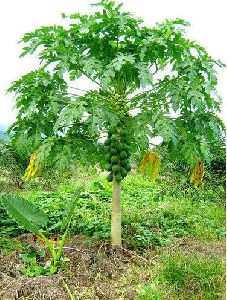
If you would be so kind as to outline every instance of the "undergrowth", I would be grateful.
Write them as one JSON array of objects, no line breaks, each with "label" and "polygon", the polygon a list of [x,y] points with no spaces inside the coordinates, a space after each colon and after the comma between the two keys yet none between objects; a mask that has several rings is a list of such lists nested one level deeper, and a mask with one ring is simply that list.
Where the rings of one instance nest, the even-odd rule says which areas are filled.
[{"label": "undergrowth", "polygon": [[153,271],[153,275],[149,284],[142,284],[138,286],[137,291],[138,293],[137,300],[151,300],[178,299],[182,300],[189,299],[204,299],[209,300],[220,299],[224,299],[225,286],[224,277],[224,266],[222,260],[218,259],[212,259],[205,257],[199,258],[194,254],[190,254],[186,256],[179,252],[178,252],[173,255],[168,255],[165,253],[159,258],[159,262]]},{"label": "undergrowth", "polygon": [[[222,191],[220,185],[216,190],[220,189],[219,195],[214,191],[213,187],[207,187],[203,190],[199,189],[195,190],[186,183],[184,179],[180,180],[175,178],[172,186],[168,182],[169,178],[166,179],[162,178],[155,184],[136,174],[131,174],[122,182],[122,218],[123,238],[124,246],[139,249],[166,245],[170,243],[174,237],[193,236],[203,240],[219,240],[224,236],[225,224],[225,213],[223,207],[223,202],[224,190]],[[111,194],[111,185],[105,181],[105,177],[100,175],[98,179],[92,179],[87,186],[85,191],[78,202],[76,211],[71,228],[71,234],[83,234],[98,239],[107,240],[110,238]],[[50,235],[60,234],[61,222],[64,210],[71,198],[72,193],[75,191],[77,185],[60,186],[56,191],[34,191],[26,190],[19,193],[34,202],[44,209],[50,219],[50,223],[47,229]],[[24,230],[15,224],[8,217],[2,207],[1,210],[1,234],[6,235],[17,235]]]},{"label": "undergrowth", "polygon": [[[215,182],[205,182],[205,188],[196,190],[189,185],[186,178],[176,173],[169,175],[161,176],[155,184],[135,173],[131,173],[122,183],[122,213],[123,247],[142,259],[142,265],[131,262],[126,268],[122,276],[118,273],[117,282],[118,287],[113,290],[108,288],[109,293],[122,295],[123,299],[150,300],[183,299],[204,299],[209,300],[224,299],[224,271],[222,259],[218,256],[210,257],[191,250],[188,244],[185,252],[179,250],[169,251],[176,241],[186,240],[191,241],[196,241],[201,245],[207,245],[211,250],[213,244],[220,243],[224,236],[225,222],[224,198],[225,192],[222,184]],[[24,190],[15,192],[36,203],[48,214],[50,221],[46,230],[48,235],[53,238],[58,237],[61,232],[61,222],[64,211],[77,187],[83,181],[85,189],[77,203],[77,207],[70,231],[71,235],[78,235],[87,236],[88,245],[103,245],[98,248],[108,245],[110,230],[111,206],[111,185],[105,180],[105,173],[97,176],[82,177],[79,181],[63,184],[44,190],[31,183]],[[23,275],[31,277],[45,274],[45,264],[46,250],[41,247],[39,250],[24,246],[14,237],[26,231],[11,220],[0,204],[0,253],[3,257],[14,251],[19,252],[19,256],[25,267],[20,271]],[[96,291],[96,286],[81,286],[69,285],[70,290],[76,299],[94,299]],[[96,258],[89,268],[89,276],[96,276],[91,272],[100,272],[99,268],[94,270]],[[108,285],[113,283],[109,276],[102,278],[104,284]],[[113,274],[118,271],[112,269]]]}]

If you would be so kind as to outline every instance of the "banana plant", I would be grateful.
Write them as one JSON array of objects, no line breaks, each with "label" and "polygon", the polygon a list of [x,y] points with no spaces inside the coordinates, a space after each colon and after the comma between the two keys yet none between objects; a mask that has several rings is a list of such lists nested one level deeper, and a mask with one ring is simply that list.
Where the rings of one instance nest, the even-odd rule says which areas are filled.
[{"label": "banana plant", "polygon": [[43,239],[49,250],[51,255],[52,259],[50,266],[50,273],[52,274],[56,272],[60,263],[63,249],[76,207],[78,199],[82,190],[81,186],[72,196],[72,200],[68,207],[66,208],[64,220],[62,224],[62,229],[63,233],[59,241],[59,245],[56,250],[54,243],[49,240],[47,236],[43,230],[38,228],[41,226],[43,227],[47,225],[49,220],[47,215],[37,206],[24,198],[17,195],[0,195],[0,201],[3,205],[8,213],[16,222],[27,230],[39,236]]}]

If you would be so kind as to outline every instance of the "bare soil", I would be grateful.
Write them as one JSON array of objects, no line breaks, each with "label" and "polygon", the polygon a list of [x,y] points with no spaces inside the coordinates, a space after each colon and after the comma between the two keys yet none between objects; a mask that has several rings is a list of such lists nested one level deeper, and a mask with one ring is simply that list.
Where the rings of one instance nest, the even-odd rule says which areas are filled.
[{"label": "bare soil", "polygon": [[[69,261],[67,268],[52,276],[40,276],[33,278],[27,278],[20,272],[24,265],[17,255],[23,250],[18,250],[7,255],[0,255],[0,300],[11,300],[15,299],[38,300],[44,299],[55,300],[61,300],[70,299],[67,286],[76,299],[92,300],[105,299],[111,300],[136,299],[137,292],[137,288],[140,283],[150,283],[152,270],[158,261],[159,254],[164,251],[171,252],[179,250],[188,254],[192,253],[198,255],[214,256],[220,258],[225,256],[225,246],[223,242],[207,243],[202,243],[190,238],[176,239],[170,247],[157,250],[148,250],[143,253],[139,253],[129,250],[112,248],[108,243],[100,242],[92,242],[88,238],[81,236],[74,236],[69,240],[64,249],[64,257],[67,257]],[[18,240],[36,250],[40,246],[31,233],[18,236]]]}]

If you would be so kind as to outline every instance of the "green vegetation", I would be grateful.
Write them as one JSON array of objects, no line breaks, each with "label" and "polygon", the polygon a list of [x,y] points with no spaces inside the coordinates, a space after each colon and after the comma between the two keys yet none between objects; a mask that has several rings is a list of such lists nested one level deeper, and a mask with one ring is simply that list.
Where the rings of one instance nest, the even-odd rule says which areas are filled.
[{"label": "green vegetation", "polygon": [[168,285],[169,284],[175,294],[180,298],[185,299],[190,295],[190,299],[197,299],[199,294],[202,299],[215,299],[218,294],[223,295],[224,291],[223,285],[224,267],[223,263],[217,259],[208,259],[200,258],[193,256],[182,256],[182,254],[175,254],[172,256],[167,256],[162,259],[162,269],[160,273],[160,280]]},{"label": "green vegetation", "polygon": [[[131,174],[127,178],[122,185],[122,212],[123,235],[124,244],[133,247],[153,247],[162,245],[171,242],[172,237],[193,236],[203,240],[217,240],[223,238],[225,229],[224,226],[225,214],[223,209],[224,193],[224,189],[220,186],[213,190],[213,187],[207,187],[203,190],[194,190],[190,185],[185,183],[185,177],[180,178],[180,173],[171,187],[165,180],[160,180],[156,185],[139,175]],[[83,193],[78,201],[73,222],[74,226],[70,229],[73,234],[82,233],[97,238],[108,240],[110,233],[111,195],[111,185],[107,184],[105,177],[100,176],[99,181],[90,179],[86,192]],[[75,190],[75,185],[67,186],[59,187],[58,191],[23,191],[19,193],[38,205],[48,214],[51,224],[48,228],[49,232],[53,234],[60,233],[61,223],[66,208]],[[6,222],[6,227],[2,226],[2,233],[5,229],[7,234],[10,230],[10,224],[3,212],[2,215],[2,225]],[[17,234],[19,229],[12,225],[11,232]]]},{"label": "green vegetation", "polygon": [[[48,217],[44,212],[31,202],[21,197],[14,195],[9,195],[1,196],[0,199],[1,202],[9,214],[18,224],[22,226],[26,229],[43,239],[48,248],[52,258],[49,269],[44,268],[36,265],[36,254],[38,253],[33,252],[28,255],[23,255],[24,261],[31,263],[32,272],[29,268],[29,272],[25,274],[37,275],[44,274],[54,274],[57,270],[61,262],[61,258],[63,249],[66,239],[72,220],[74,212],[76,208],[76,203],[80,194],[81,187],[76,193],[72,195],[72,200],[66,208],[66,212],[63,213],[64,218],[61,225],[61,229],[63,232],[57,250],[55,250],[54,245],[43,232],[43,230],[37,227],[43,226],[47,226],[48,221]],[[46,254],[44,252],[43,256]],[[39,270],[41,272],[38,274]]]},{"label": "green vegetation", "polygon": [[[221,62],[212,58],[203,47],[185,37],[185,29],[189,24],[182,19],[168,20],[151,28],[144,26],[143,21],[122,10],[122,5],[109,0],[102,0],[91,15],[74,14],[67,17],[69,22],[65,26],[54,26],[42,27],[24,35],[22,56],[36,52],[40,61],[40,68],[27,74],[12,84],[8,91],[14,94],[18,114],[16,122],[8,129],[10,140],[0,142],[0,299],[80,299],[91,300],[102,299],[149,300],[196,299],[207,300],[224,299],[224,284],[225,184],[225,159],[223,125],[218,116],[221,102],[216,90],[217,82],[217,68],[224,66]],[[81,90],[77,84],[79,78],[86,78],[89,83],[93,82],[94,90]],[[152,137],[163,137],[163,143],[151,150]]]},{"label": "green vegetation", "polygon": [[220,259],[199,258],[194,256],[191,254],[188,256],[181,253],[176,253],[172,255],[166,255],[160,258],[160,264],[159,269],[156,270],[157,274],[153,279],[151,283],[146,285],[142,285],[138,287],[138,293],[137,300],[149,300],[172,299],[224,299],[224,295],[225,291],[224,286],[225,286],[224,279],[224,266]]},{"label": "green vegetation", "polygon": [[[166,182],[160,180],[156,185],[139,175],[130,174],[122,184],[122,222],[124,243],[143,247],[161,245],[169,241],[174,237],[189,236],[194,236],[206,240],[210,240],[221,239],[224,235],[224,226],[225,214],[223,209],[224,193],[224,189],[220,187],[220,195],[210,187],[203,190],[195,190],[187,184],[185,184],[185,178],[178,179],[173,187],[168,186]],[[110,226],[111,204],[111,185],[107,184],[104,177],[100,176],[99,180],[103,187],[102,189],[96,188],[95,184],[96,180],[90,182],[85,193],[83,193],[78,201],[73,223],[76,225],[71,229],[74,234],[81,233],[108,240],[110,234],[109,230]],[[55,233],[61,224],[61,219],[68,201],[75,189],[72,185],[71,192],[67,185],[66,187],[61,187],[57,192],[26,192],[26,197],[40,205],[48,214],[51,219],[52,227]]]},{"label": "green vegetation", "polygon": [[0,255],[5,255],[12,252],[22,248],[22,244],[16,239],[15,238],[3,237],[0,236]]}]

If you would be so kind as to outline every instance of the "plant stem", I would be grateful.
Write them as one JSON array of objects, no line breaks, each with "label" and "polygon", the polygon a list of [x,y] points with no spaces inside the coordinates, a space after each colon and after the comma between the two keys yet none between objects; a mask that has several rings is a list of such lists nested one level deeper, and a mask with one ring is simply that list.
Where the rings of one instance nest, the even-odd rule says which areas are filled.
[{"label": "plant stem", "polygon": [[112,203],[112,213],[111,232],[111,244],[114,246],[121,246],[122,242],[121,244],[121,185],[114,178],[113,181]]},{"label": "plant stem", "polygon": [[64,286],[69,296],[70,300],[75,300],[75,298],[71,292],[67,284],[64,284]]}]

